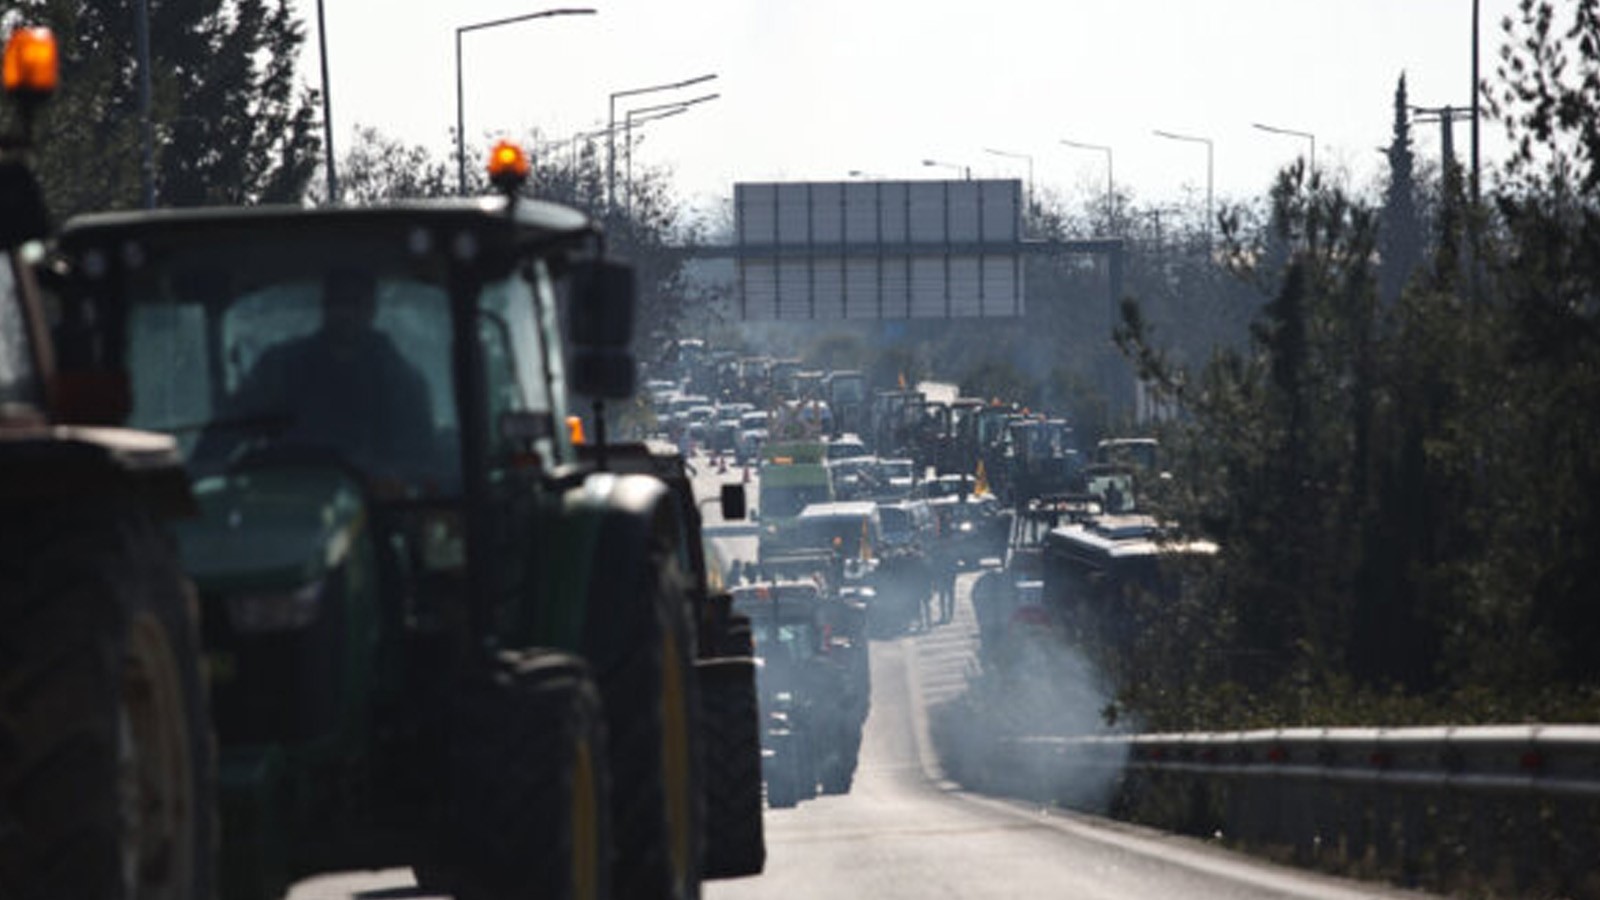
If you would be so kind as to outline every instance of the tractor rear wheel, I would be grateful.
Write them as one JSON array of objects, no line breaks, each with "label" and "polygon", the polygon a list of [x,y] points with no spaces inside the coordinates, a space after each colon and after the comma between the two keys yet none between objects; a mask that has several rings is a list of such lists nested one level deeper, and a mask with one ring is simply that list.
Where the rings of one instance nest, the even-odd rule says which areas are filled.
[{"label": "tractor rear wheel", "polygon": [[619,896],[648,900],[690,900],[699,896],[704,808],[700,780],[698,704],[693,669],[694,638],[688,622],[686,578],[664,551],[649,559],[645,588],[648,596],[625,606],[646,620],[616,629],[619,634],[633,634],[638,642],[624,653],[624,662],[600,677],[611,747],[618,854],[614,880]]},{"label": "tractor rear wheel", "polygon": [[746,657],[705,660],[698,664],[704,743],[706,811],[706,843],[704,873],[707,878],[729,878],[761,873],[765,857],[762,811],[762,788],[760,726],[754,660]]},{"label": "tractor rear wheel", "polygon": [[152,896],[204,900],[215,894],[215,748],[201,666],[195,594],[178,567],[175,545],[156,520],[135,502],[108,499],[3,509],[5,539],[0,542],[0,896],[22,900],[71,897],[128,898]]},{"label": "tractor rear wheel", "polygon": [[501,653],[486,684],[470,686],[455,703],[456,723],[451,735],[448,810],[440,857],[417,867],[416,875],[431,888],[446,888],[462,900],[500,900],[507,897],[545,897],[554,900],[603,900],[610,895],[611,836],[605,737],[599,694],[585,666],[578,658],[548,649]]}]

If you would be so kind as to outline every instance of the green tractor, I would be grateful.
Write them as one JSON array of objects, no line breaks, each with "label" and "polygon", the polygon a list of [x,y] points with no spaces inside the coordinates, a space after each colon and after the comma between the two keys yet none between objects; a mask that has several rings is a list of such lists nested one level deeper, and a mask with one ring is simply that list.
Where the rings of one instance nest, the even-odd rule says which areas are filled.
[{"label": "green tractor", "polygon": [[168,521],[194,507],[174,441],[166,436],[102,426],[118,416],[119,382],[67,378],[56,368],[45,301],[35,270],[50,232],[41,190],[25,160],[34,112],[55,85],[55,40],[43,29],[19,29],[6,44],[6,98],[15,103],[17,132],[0,136],[0,897],[31,900],[150,897],[207,900],[215,895],[215,763],[192,588],[180,569]]},{"label": "green tractor", "polygon": [[497,147],[503,196],[362,208],[248,208],[91,215],[66,223],[57,246],[67,282],[59,334],[84,373],[123,373],[131,385],[130,424],[174,436],[188,463],[201,515],[179,529],[184,565],[199,589],[219,745],[225,896],[276,897],[295,879],[333,870],[411,866],[423,888],[466,896],[685,898],[699,894],[704,816],[697,679],[697,615],[690,531],[668,486],[650,474],[610,472],[604,454],[581,460],[568,429],[567,388],[600,401],[632,394],[632,270],[605,260],[598,227],[578,211],[517,196],[526,158]]}]

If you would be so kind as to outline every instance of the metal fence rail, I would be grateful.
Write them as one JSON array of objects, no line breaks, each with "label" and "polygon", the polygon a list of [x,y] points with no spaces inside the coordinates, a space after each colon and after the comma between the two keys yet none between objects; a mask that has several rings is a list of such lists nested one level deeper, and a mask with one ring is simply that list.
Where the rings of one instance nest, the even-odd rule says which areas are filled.
[{"label": "metal fence rail", "polygon": [[1600,726],[1518,725],[1510,726],[1298,729],[1079,737],[1014,737],[997,739],[982,757],[969,758],[955,775],[962,780],[1003,793],[1094,808],[1169,829],[1230,839],[1242,845],[1272,847],[1301,864],[1381,875],[1402,883],[1441,890],[1534,892],[1576,897],[1600,897]]},{"label": "metal fence rail", "polygon": [[1047,767],[1051,759],[1075,769],[1087,765],[1111,766],[1127,770],[1183,773],[1221,777],[1300,779],[1445,791],[1483,791],[1558,797],[1600,798],[1600,726],[1524,725],[1508,726],[1298,729],[1080,737],[1029,737],[1005,739],[1020,756],[1033,756],[1028,769]]}]

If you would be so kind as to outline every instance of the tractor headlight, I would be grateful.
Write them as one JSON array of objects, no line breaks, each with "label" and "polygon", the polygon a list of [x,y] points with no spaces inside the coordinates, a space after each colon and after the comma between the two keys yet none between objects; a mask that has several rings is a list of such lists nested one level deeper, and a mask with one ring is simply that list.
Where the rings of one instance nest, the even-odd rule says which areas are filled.
[{"label": "tractor headlight", "polygon": [[318,579],[297,588],[281,591],[239,594],[227,597],[227,607],[230,622],[234,631],[240,634],[258,634],[290,631],[306,628],[315,622],[320,613],[326,580]]}]

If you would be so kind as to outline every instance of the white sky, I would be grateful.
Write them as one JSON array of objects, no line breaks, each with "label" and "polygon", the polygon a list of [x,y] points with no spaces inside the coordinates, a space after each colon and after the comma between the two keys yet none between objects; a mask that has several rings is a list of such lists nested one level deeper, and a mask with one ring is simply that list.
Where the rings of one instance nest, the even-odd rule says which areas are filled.
[{"label": "white sky", "polygon": [[[357,123],[446,155],[455,118],[455,28],[561,5],[596,7],[597,15],[540,19],[465,34],[463,44],[466,134],[525,134],[532,126],[555,138],[605,126],[609,93],[716,72],[717,80],[677,92],[618,100],[618,119],[627,108],[717,92],[721,98],[644,127],[637,163],[669,167],[681,195],[700,204],[730,193],[734,181],[846,179],[852,168],[887,178],[954,177],[952,170],[922,166],[925,157],[970,166],[975,177],[1027,177],[1027,162],[986,153],[985,147],[1032,155],[1037,188],[1089,199],[1104,190],[1106,154],[1060,146],[1060,138],[1111,146],[1117,185],[1143,204],[1179,202],[1186,188],[1204,197],[1206,148],[1153,136],[1154,129],[1212,138],[1216,196],[1240,198],[1264,192],[1274,171],[1308,149],[1305,139],[1255,131],[1254,122],[1314,133],[1319,167],[1344,166],[1360,184],[1375,176],[1390,134],[1395,80],[1405,70],[1412,104],[1433,106],[1470,103],[1471,0],[898,0],[463,0],[452,3],[398,3],[393,0],[325,0],[336,144],[347,145]],[[1515,0],[1482,0],[1482,74],[1492,77],[1501,41],[1500,19],[1515,9]],[[317,84],[315,0],[298,0],[310,25],[302,78]],[[1503,155],[1500,125],[1483,123],[1485,162]],[[1417,131],[1418,152],[1437,154],[1437,125]],[[1457,153],[1465,160],[1470,132],[1465,121],[1456,126]]]}]

